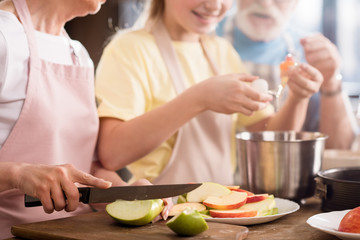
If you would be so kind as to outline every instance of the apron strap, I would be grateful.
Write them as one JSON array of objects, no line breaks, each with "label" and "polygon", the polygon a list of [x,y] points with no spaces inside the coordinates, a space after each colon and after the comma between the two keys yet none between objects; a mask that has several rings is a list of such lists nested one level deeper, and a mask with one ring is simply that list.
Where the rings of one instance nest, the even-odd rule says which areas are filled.
[{"label": "apron strap", "polygon": [[209,52],[209,46],[205,45],[207,44],[206,41],[208,37],[209,36],[203,35],[200,38],[200,42],[205,56],[207,59],[214,74],[215,75],[220,75],[219,70],[214,60],[211,56]]},{"label": "apron strap", "polygon": [[71,57],[74,65],[78,65],[79,67],[80,63],[79,57],[75,51],[75,50],[71,42],[71,38],[70,37],[64,28],[62,31],[63,35],[67,38],[68,42],[71,52]]},{"label": "apron strap", "polygon": [[[153,27],[151,31],[154,36],[157,45],[164,60],[168,70],[170,76],[175,86],[177,94],[179,94],[186,89],[185,82],[185,77],[181,69],[180,63],[177,56],[174,48],[172,45],[171,39],[165,26],[163,21],[159,20]],[[204,54],[208,61],[215,75],[218,75],[218,70],[215,63],[211,58],[207,49],[204,45],[206,45],[205,40],[203,35],[200,39],[200,43],[202,47]]]},{"label": "apron strap", "polygon": [[26,33],[29,46],[30,58],[30,64],[31,64],[35,61],[39,60],[35,35],[35,31],[33,25],[31,16],[27,5],[26,0],[12,0],[15,7],[16,11],[23,26],[25,33]]},{"label": "apron strap", "polygon": [[152,34],[153,34],[158,47],[166,65],[170,76],[175,86],[175,89],[178,95],[186,89],[184,80],[185,78],[183,73],[181,70],[180,64],[175,51],[171,43],[171,39],[162,21],[160,20],[153,26],[152,30]]}]

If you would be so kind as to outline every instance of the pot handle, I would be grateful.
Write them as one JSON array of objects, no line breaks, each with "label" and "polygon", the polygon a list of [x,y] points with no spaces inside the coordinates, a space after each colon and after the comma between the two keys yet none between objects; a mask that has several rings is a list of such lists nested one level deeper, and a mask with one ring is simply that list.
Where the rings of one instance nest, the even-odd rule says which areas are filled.
[{"label": "pot handle", "polygon": [[315,179],[316,182],[315,197],[322,199],[322,198],[325,199],[327,198],[327,185],[321,181],[321,178],[317,177]]}]

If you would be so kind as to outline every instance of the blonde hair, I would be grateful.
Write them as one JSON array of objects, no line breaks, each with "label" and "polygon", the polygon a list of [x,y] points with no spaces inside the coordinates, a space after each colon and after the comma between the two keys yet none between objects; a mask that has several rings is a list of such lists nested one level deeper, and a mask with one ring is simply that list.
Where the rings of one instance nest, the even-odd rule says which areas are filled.
[{"label": "blonde hair", "polygon": [[160,19],[161,19],[164,13],[165,9],[165,0],[146,0],[146,1],[143,12],[139,17],[134,25],[132,29],[140,29],[145,27],[147,29],[151,29],[154,24]]}]

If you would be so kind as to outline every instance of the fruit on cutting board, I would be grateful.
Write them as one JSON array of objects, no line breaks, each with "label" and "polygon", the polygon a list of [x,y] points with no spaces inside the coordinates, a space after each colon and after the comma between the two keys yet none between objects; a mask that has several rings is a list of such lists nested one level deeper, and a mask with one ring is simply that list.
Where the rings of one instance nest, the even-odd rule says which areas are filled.
[{"label": "fruit on cutting board", "polygon": [[211,217],[220,218],[234,218],[249,217],[253,217],[257,215],[257,210],[247,209],[235,209],[233,210],[209,210],[209,213]]},{"label": "fruit on cutting board", "polygon": [[190,209],[188,208],[183,211],[178,215],[175,216],[168,221],[167,221],[166,225],[173,231],[179,235],[184,236],[191,236],[196,235],[208,229],[208,225],[200,213],[195,209]]},{"label": "fruit on cutting board", "polygon": [[227,210],[240,208],[242,206],[246,203],[248,197],[247,193],[243,192],[232,191],[226,195],[220,196],[218,197],[214,196],[210,196],[206,198],[203,202],[204,205],[210,208],[221,210]]},{"label": "fruit on cutting board", "polygon": [[206,206],[200,203],[179,203],[181,204],[177,204],[172,207],[169,213],[169,216],[172,216],[179,215],[183,210],[188,209],[196,209],[199,213],[203,213],[207,212],[206,207]]},{"label": "fruit on cutting board", "polygon": [[352,209],[347,213],[345,215],[342,219],[339,225],[338,231],[344,232],[355,233],[360,233],[360,206],[353,209]]},{"label": "fruit on cutting board", "polygon": [[232,191],[225,186],[217,183],[209,182],[204,182],[201,186],[187,193],[187,202],[203,202],[207,197],[212,196],[216,197],[223,196],[228,194]]},{"label": "fruit on cutting board", "polygon": [[132,225],[137,226],[144,225],[150,223],[154,218],[160,214],[164,207],[163,200],[159,199],[153,200],[140,200],[132,201],[118,200],[114,202],[107,205],[106,208],[107,213],[113,218],[121,223],[128,225]]}]

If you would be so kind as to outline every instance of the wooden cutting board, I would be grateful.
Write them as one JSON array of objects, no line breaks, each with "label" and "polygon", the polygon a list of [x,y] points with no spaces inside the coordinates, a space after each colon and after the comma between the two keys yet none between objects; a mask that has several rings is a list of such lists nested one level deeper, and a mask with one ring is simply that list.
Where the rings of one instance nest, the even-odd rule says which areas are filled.
[{"label": "wooden cutting board", "polygon": [[[77,216],[49,221],[26,224],[18,225],[12,227],[12,232],[15,236],[33,240],[46,240],[50,239],[59,240],[65,240],[69,239],[74,240],[100,240],[123,239],[139,240],[148,239],[184,239],[184,237],[179,237],[165,225],[165,221],[161,221],[156,223],[138,227],[128,227],[117,222],[113,219],[104,211],[102,212],[90,213]],[[248,233],[248,229],[242,226],[208,222],[209,230],[189,238],[194,239],[234,239],[238,240],[245,239]]]}]

